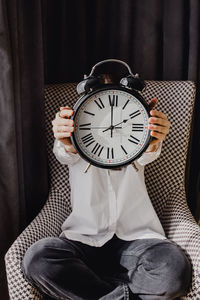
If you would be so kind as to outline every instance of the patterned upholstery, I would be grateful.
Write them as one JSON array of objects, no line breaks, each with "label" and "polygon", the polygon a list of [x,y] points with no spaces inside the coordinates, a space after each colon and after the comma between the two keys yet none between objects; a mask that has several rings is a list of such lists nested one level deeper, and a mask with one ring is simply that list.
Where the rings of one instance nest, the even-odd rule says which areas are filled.
[{"label": "patterned upholstery", "polygon": [[[199,248],[200,240],[200,230],[189,210],[187,205],[185,191],[185,174],[186,158],[188,146],[195,95],[195,87],[193,82],[187,81],[146,81],[147,88],[143,95],[148,103],[151,98],[156,96],[159,101],[156,109],[166,113],[171,123],[170,133],[164,142],[160,158],[145,167],[145,175],[147,187],[152,202],[165,230],[167,237],[176,242],[185,252],[191,261],[193,266],[193,279],[190,291],[186,297],[180,299],[200,299],[200,268],[199,264],[200,258]],[[46,124],[47,146],[50,175],[51,184],[51,188],[47,202],[39,214],[25,230],[21,234],[9,249],[5,257],[8,283],[10,296],[10,300],[43,299],[38,291],[32,287],[24,280],[20,266],[23,255],[29,246],[36,241],[47,236],[59,236],[62,223],[71,211],[70,200],[70,189],[68,179],[68,167],[59,163],[56,159],[52,151],[54,140],[51,123],[60,107],[65,105],[72,106],[78,97],[75,90],[76,84],[68,84],[46,85],[45,90]]]}]

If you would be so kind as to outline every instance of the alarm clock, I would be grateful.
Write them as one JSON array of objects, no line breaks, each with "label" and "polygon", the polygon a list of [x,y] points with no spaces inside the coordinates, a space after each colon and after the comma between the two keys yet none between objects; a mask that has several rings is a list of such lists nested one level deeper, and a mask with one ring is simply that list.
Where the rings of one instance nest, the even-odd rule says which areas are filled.
[{"label": "alarm clock", "polygon": [[[73,145],[82,158],[97,167],[111,169],[122,167],[132,163],[141,156],[148,146],[151,139],[150,131],[148,128],[148,120],[150,116],[150,109],[144,98],[136,91],[143,91],[145,88],[145,84],[138,74],[134,75],[127,63],[116,59],[108,59],[99,62],[93,67],[88,77],[86,78],[77,85],[77,91],[81,96],[77,101],[73,108],[75,114],[70,118],[74,120],[74,131],[70,138]],[[95,69],[100,65],[108,62],[116,62],[124,65],[128,70],[128,75],[120,80],[119,84],[104,84],[101,77],[94,74]]]}]

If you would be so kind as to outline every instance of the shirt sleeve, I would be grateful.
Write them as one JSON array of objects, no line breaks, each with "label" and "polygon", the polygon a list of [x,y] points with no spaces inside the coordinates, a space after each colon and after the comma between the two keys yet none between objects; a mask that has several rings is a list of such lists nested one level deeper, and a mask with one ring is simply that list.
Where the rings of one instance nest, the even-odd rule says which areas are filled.
[{"label": "shirt sleeve", "polygon": [[65,147],[64,149],[64,144],[60,141],[56,139],[55,138],[53,148],[53,152],[55,155],[57,159],[60,163],[64,165],[68,165],[76,163],[80,157],[78,153],[76,153],[66,152]]},{"label": "shirt sleeve", "polygon": [[153,162],[155,160],[160,156],[162,145],[162,140],[160,143],[159,149],[158,147],[157,151],[153,152],[147,152],[149,153],[144,152],[140,158],[136,160],[140,165],[144,166],[149,163]]}]

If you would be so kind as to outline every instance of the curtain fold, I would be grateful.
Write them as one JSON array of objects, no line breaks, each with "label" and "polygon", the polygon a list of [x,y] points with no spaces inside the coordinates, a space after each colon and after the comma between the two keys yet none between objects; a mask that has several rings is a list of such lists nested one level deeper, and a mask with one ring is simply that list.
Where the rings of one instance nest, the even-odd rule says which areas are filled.
[{"label": "curtain fold", "polygon": [[48,193],[48,171],[45,141],[43,85],[44,83],[43,60],[42,20],[41,19],[41,5],[40,1],[10,1],[0,0],[0,65],[1,69],[0,78],[0,175],[0,246],[1,253],[0,262],[0,287],[2,299],[7,299],[5,286],[6,284],[4,262],[4,256],[10,245],[40,210],[46,200]]},{"label": "curtain fold", "polygon": [[20,222],[19,208],[18,201],[15,201],[19,194],[18,185],[16,178],[18,177],[17,170],[16,148],[15,139],[16,141],[15,128],[15,121],[12,117],[14,109],[12,101],[13,97],[12,75],[12,71],[10,49],[9,39],[7,34],[8,30],[8,25],[6,15],[6,9],[5,2],[1,0],[0,3],[0,65],[1,72],[0,89],[0,129],[1,127],[0,136],[1,134],[0,143],[0,181],[1,185],[0,192],[0,226],[1,230],[0,235],[0,249],[1,253],[0,260],[0,290],[2,291],[4,299],[8,299],[5,276],[6,277],[3,257],[7,248],[11,241],[17,236]]}]

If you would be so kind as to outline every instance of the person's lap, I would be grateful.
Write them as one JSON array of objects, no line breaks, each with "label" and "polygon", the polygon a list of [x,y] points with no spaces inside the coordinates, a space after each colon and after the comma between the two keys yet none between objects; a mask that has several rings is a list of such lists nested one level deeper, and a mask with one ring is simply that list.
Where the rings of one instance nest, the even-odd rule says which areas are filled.
[{"label": "person's lap", "polygon": [[[189,260],[180,248],[172,241],[168,239],[163,240],[159,239],[139,239],[132,241],[126,241],[118,239],[115,235],[114,238],[105,245],[104,250],[108,255],[107,256],[108,262],[106,272],[104,272],[105,268],[101,268],[102,272],[98,273],[102,276],[102,278],[117,282],[117,281],[126,283],[134,295],[142,295],[142,299],[151,299],[151,294],[153,300],[160,299],[160,296],[170,293],[173,298],[178,297],[182,294],[186,293],[191,282],[191,266]],[[166,290],[168,286],[170,292]],[[168,285],[165,284],[167,280]]]},{"label": "person's lap", "polygon": [[[78,241],[73,241],[66,238],[51,238],[40,240],[37,243],[50,250],[48,253],[47,258],[55,256],[55,250],[51,254],[50,248],[56,248],[56,243],[63,245],[58,247],[56,256],[59,262],[59,247],[61,247],[60,251],[71,251],[83,261],[85,265],[97,275],[98,288],[102,285],[105,289],[104,294],[110,291],[122,283],[126,283],[134,295],[139,295],[140,299],[156,300],[157,299],[173,299],[179,296],[179,293],[184,293],[191,276],[186,257],[176,244],[168,240],[150,239],[130,241],[121,240],[115,235],[113,238],[101,247],[93,247],[82,243]],[[168,294],[167,288],[170,289],[171,296],[167,296]],[[94,295],[95,289],[90,291]],[[174,281],[179,278],[176,285]],[[170,286],[173,282],[174,289]],[[34,255],[34,248],[31,255]],[[60,263],[63,263],[61,258]],[[29,259],[30,261],[30,252]]]}]

